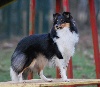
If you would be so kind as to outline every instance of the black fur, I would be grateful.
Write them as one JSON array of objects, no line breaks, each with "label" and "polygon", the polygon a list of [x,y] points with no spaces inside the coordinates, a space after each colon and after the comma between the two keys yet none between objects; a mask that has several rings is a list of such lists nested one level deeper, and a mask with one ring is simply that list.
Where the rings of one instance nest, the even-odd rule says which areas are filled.
[{"label": "black fur", "polygon": [[12,56],[11,61],[11,66],[15,72],[19,74],[21,72],[27,67],[30,65],[33,59],[37,58],[38,54],[41,53],[43,55],[49,60],[53,58],[53,56],[57,56],[59,59],[63,59],[63,58],[56,44],[53,40],[55,38],[59,39],[59,37],[58,37],[55,29],[55,25],[59,25],[63,23],[70,23],[71,25],[70,29],[72,33],[74,30],[77,34],[77,29],[73,24],[73,20],[71,19],[73,19],[70,14],[69,12],[63,12],[63,14],[61,14],[57,13],[53,15],[53,19],[54,17],[53,21],[54,21],[53,27],[50,32],[51,33],[45,34],[41,34],[41,35],[39,34],[31,35],[22,39],[18,44]]},{"label": "black fur", "polygon": [[[56,55],[58,58],[62,58],[62,56],[59,51],[57,46],[56,43],[55,44],[50,36],[50,34],[44,34],[40,35],[34,34],[36,35],[33,35],[26,37],[19,42],[15,50],[11,60],[11,65],[14,70],[19,73],[22,71],[23,71],[23,69],[27,67],[31,64],[32,60],[38,56],[38,53],[40,53],[44,55],[45,55],[46,58],[50,60],[52,57]],[[17,63],[20,65],[15,64]],[[23,55],[22,57],[20,56]]]}]

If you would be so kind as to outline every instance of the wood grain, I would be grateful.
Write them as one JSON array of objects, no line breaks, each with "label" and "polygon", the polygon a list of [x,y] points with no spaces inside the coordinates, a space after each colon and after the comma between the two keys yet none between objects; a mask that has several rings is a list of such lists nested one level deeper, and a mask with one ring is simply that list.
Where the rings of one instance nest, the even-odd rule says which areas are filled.
[{"label": "wood grain", "polygon": [[0,82],[0,87],[38,87],[51,86],[59,86],[68,85],[66,86],[71,85],[76,85],[74,86],[79,85],[93,85],[100,84],[100,79],[70,79],[70,82],[64,82],[60,79],[51,79],[54,81],[50,82],[44,82],[43,80],[39,79],[33,79],[31,80],[25,80],[22,82],[20,82],[16,83],[11,81],[7,82]]}]

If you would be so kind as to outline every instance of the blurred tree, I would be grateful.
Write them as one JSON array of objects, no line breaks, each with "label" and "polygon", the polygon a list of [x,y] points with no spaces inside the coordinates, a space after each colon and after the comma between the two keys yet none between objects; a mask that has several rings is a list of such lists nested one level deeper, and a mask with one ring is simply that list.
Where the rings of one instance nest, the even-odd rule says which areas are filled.
[{"label": "blurred tree", "polygon": [[11,34],[11,6],[9,5],[6,12],[6,17],[5,15],[6,19],[5,18],[6,22],[6,27],[5,25],[6,30],[6,34],[7,36],[6,37],[10,38]]},{"label": "blurred tree", "polygon": [[50,6],[49,2],[50,4],[50,0],[36,0],[36,16],[35,23],[35,27],[36,31],[35,29],[36,33],[39,33],[46,32],[44,33],[48,32],[49,28],[49,23],[48,25],[49,21],[50,20],[48,20],[50,16],[49,17]]},{"label": "blurred tree", "polygon": [[[9,38],[13,37],[13,36],[17,37],[22,36],[28,34],[29,30],[29,10],[30,0],[15,0],[17,1],[1,9],[0,10],[0,39]],[[52,15],[55,11],[55,1],[57,0],[36,0],[36,8],[35,25],[35,33],[43,33],[41,32],[47,33],[50,29],[51,27],[52,29]],[[89,21],[88,4],[88,0],[78,0],[72,1],[74,0],[69,0],[70,6],[69,4],[70,8],[70,11],[78,24],[78,27],[81,28],[85,27],[85,28],[81,30],[85,31],[85,29],[89,28]],[[100,23],[99,25],[100,19],[100,0],[95,0],[96,10],[97,16],[97,20],[99,28],[100,31]]]},{"label": "blurred tree", "polygon": [[95,0],[95,1],[96,10],[97,18],[100,13],[100,0]]},{"label": "blurred tree", "polygon": [[30,0],[17,0],[17,1],[9,5],[8,5],[5,7],[1,9],[0,10],[0,39],[6,38],[10,38],[14,36],[19,36],[17,37],[22,36],[28,34],[29,24],[29,4]]}]

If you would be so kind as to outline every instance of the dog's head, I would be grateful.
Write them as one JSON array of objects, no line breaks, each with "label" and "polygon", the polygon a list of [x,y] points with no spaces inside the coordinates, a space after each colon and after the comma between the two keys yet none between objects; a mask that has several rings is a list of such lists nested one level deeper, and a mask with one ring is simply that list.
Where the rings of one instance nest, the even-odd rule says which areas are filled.
[{"label": "dog's head", "polygon": [[64,12],[61,14],[57,13],[53,14],[53,23],[54,21],[53,26],[54,26],[56,30],[60,29],[64,29],[62,28],[66,27],[70,28],[71,32],[74,31],[77,33],[77,30],[74,19],[73,18],[70,13],[71,12]]}]

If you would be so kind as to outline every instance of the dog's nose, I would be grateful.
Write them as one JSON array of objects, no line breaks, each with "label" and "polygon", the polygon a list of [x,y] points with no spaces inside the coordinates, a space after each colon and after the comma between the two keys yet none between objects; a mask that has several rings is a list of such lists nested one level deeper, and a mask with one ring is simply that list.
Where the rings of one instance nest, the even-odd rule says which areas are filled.
[{"label": "dog's nose", "polygon": [[54,28],[59,29],[59,26],[57,25],[54,26],[56,27]]},{"label": "dog's nose", "polygon": [[58,28],[60,26],[57,25],[54,27]]}]

